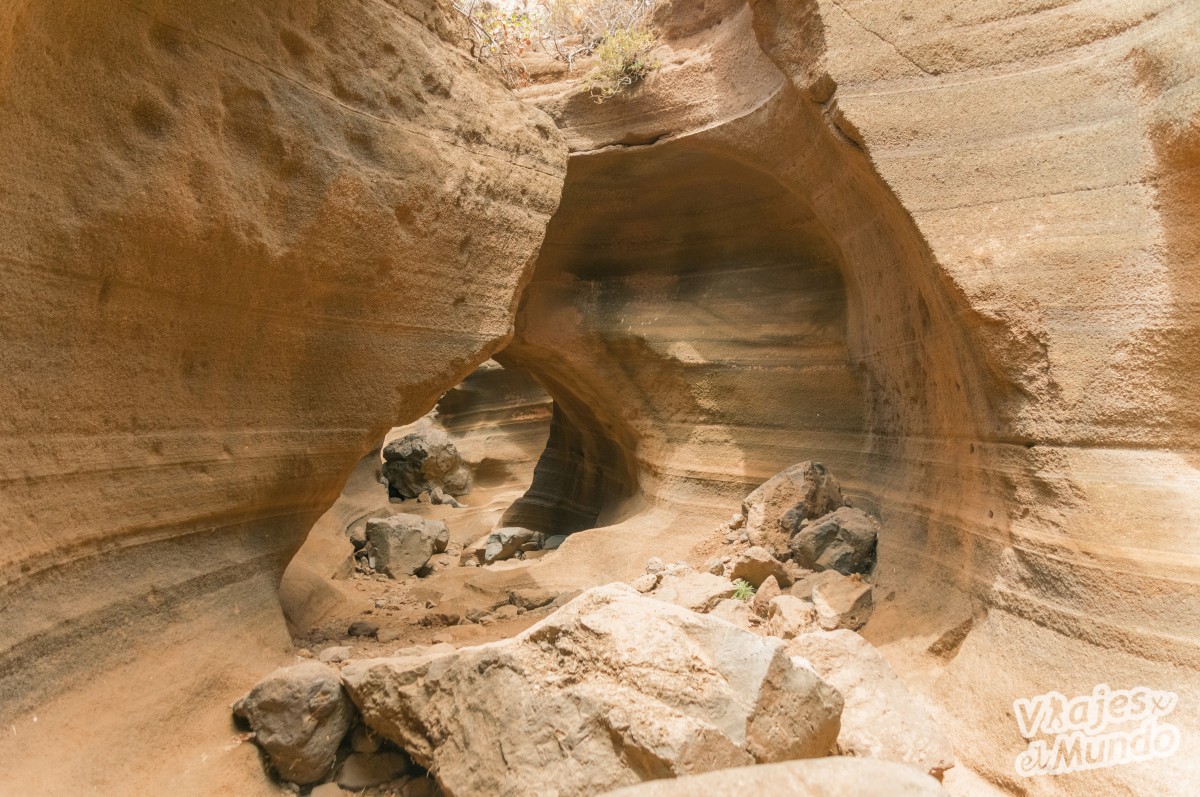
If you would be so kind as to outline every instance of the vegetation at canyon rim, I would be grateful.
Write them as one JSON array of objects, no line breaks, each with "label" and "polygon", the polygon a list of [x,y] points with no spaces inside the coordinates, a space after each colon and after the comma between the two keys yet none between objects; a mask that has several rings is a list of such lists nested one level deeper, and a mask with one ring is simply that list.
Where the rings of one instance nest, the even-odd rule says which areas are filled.
[{"label": "vegetation at canyon rim", "polygon": [[523,57],[539,52],[566,63],[568,73],[577,59],[591,57],[594,63],[582,79],[581,86],[596,102],[602,102],[643,79],[660,65],[652,53],[661,43],[649,20],[656,0],[455,0],[455,6],[465,23],[472,52],[478,60],[493,67],[510,88],[530,85],[530,73]]}]

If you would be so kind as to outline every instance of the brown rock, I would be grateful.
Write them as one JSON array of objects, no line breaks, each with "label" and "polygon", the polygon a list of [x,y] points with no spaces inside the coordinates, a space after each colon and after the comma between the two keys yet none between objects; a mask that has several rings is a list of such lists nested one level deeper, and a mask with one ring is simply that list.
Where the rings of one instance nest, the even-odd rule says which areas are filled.
[{"label": "brown rock", "polygon": [[768,634],[785,639],[791,639],[804,632],[815,630],[817,619],[816,609],[813,603],[788,595],[780,595],[770,601],[767,616],[766,630]]},{"label": "brown rock", "polygon": [[860,510],[848,507],[842,507],[834,511],[793,530],[789,546],[795,561],[803,567],[818,571],[832,569],[846,575],[869,572],[874,565],[877,531],[875,521],[868,515]]},{"label": "brown rock", "polygon": [[444,550],[448,540],[448,530],[443,522],[409,514],[398,514],[390,517],[368,520],[366,527],[367,543],[366,550],[374,562],[374,568],[392,578],[414,574],[426,566],[433,555],[439,549]]},{"label": "brown rock", "polygon": [[820,578],[813,584],[812,597],[820,627],[826,630],[841,628],[857,630],[867,623],[873,609],[872,586],[854,577],[846,577],[832,570],[822,573]]},{"label": "brown rock", "polygon": [[769,611],[769,607],[772,600],[782,595],[780,587],[774,576],[769,576],[760,586],[750,601],[750,609],[761,618],[767,618]]}]

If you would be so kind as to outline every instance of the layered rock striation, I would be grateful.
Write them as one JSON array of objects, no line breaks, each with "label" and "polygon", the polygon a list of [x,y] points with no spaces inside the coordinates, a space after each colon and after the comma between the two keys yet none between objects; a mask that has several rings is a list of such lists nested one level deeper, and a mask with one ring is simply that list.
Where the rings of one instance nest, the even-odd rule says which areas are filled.
[{"label": "layered rock striation", "polygon": [[[175,764],[156,753],[167,740],[188,759],[217,761],[230,733],[219,706],[289,648],[275,593],[281,573],[316,518],[332,503],[354,462],[396,423],[415,419],[506,340],[528,270],[561,191],[565,150],[551,120],[513,99],[494,76],[452,45],[459,35],[433,1],[328,4],[302,0],[266,5],[250,2],[19,2],[0,8],[0,339],[0,416],[0,701],[9,787],[29,793],[62,793],[56,783],[128,793]],[[210,762],[207,775],[172,773],[178,794],[222,788]],[[98,709],[152,676],[155,684],[118,712]],[[45,769],[31,753],[40,744],[54,746],[69,765]],[[95,717],[94,727],[73,730],[78,715]]]}]

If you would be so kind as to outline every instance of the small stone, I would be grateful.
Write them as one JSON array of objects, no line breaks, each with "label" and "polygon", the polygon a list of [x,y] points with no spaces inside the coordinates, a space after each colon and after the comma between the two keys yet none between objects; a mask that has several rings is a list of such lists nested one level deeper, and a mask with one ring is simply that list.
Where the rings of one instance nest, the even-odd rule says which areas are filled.
[{"label": "small stone", "polygon": [[381,740],[368,728],[362,725],[357,725],[351,733],[350,738],[350,746],[355,752],[362,753],[375,753],[381,748]]},{"label": "small stone", "polygon": [[718,602],[716,606],[708,614],[742,628],[749,629],[756,625],[758,618],[754,614],[749,605],[744,601],[733,599],[725,599]]},{"label": "small stone", "polygon": [[646,573],[636,578],[630,583],[633,588],[641,593],[646,593],[650,592],[656,588],[659,582],[660,576],[656,573]]},{"label": "small stone", "polygon": [[781,595],[772,599],[769,604],[766,629],[768,634],[787,640],[792,639],[801,633],[815,628],[817,618],[814,604],[789,595]]},{"label": "small stone", "polygon": [[668,574],[663,576],[657,588],[649,595],[653,598],[678,605],[696,612],[705,613],[711,610],[722,600],[733,596],[735,589],[731,582],[723,578],[707,573],[686,572],[681,574]]},{"label": "small stone", "polygon": [[510,602],[521,609],[530,610],[550,605],[557,598],[559,593],[544,589],[528,588],[513,591],[509,594]]},{"label": "small stone", "polygon": [[818,625],[825,630],[844,628],[857,631],[868,621],[873,609],[872,587],[855,576],[846,577],[834,570],[823,571],[813,587],[812,595],[817,614]]},{"label": "small stone", "polygon": [[723,575],[724,571],[724,561],[719,558],[710,558],[705,564],[704,571],[715,575]]},{"label": "small stone", "polygon": [[332,646],[324,649],[318,654],[318,660],[323,663],[338,663],[346,661],[351,657],[352,651],[352,646]]},{"label": "small stone", "polygon": [[512,619],[518,616],[518,607],[514,605],[505,605],[497,608],[493,613],[493,618],[497,620],[505,620]]},{"label": "small stone", "polygon": [[378,626],[367,621],[360,620],[352,623],[348,629],[348,635],[354,637],[375,637],[378,633]]},{"label": "small stone", "polygon": [[554,550],[558,548],[566,539],[568,535],[563,535],[554,535],[546,538],[543,544],[543,549]]},{"label": "small stone", "polygon": [[337,775],[337,784],[345,789],[357,791],[391,781],[405,774],[409,768],[409,759],[405,753],[391,751],[378,753],[354,753],[347,757]]},{"label": "small stone", "polygon": [[313,653],[307,648],[301,648],[296,651],[296,655],[298,658],[309,659],[313,658]]},{"label": "small stone", "polygon": [[666,569],[666,566],[662,559],[658,557],[651,557],[647,562],[645,572],[648,574],[658,574],[662,572]]},{"label": "small stone", "polygon": [[740,513],[735,513],[731,518],[728,525],[730,529],[736,530],[742,528],[745,523],[745,516]]},{"label": "small stone", "polygon": [[782,595],[782,591],[778,582],[774,576],[770,576],[759,586],[750,602],[750,609],[760,617],[765,619],[768,615],[770,603],[773,599]]},{"label": "small stone", "polygon": [[758,589],[769,577],[774,577],[782,589],[791,586],[792,580],[782,562],[777,559],[766,549],[758,546],[753,546],[734,559],[731,574],[733,580],[744,580]]}]

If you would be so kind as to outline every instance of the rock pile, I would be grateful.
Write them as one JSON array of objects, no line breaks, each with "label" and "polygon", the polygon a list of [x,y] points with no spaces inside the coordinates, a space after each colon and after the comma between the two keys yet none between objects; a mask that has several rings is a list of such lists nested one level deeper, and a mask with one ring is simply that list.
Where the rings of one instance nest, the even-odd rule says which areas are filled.
[{"label": "rock pile", "polygon": [[415,499],[427,493],[433,503],[458,503],[448,496],[460,496],[470,492],[471,476],[451,438],[443,431],[435,427],[428,427],[388,443],[382,450],[383,464],[380,473],[388,485],[389,497],[394,501]]}]

